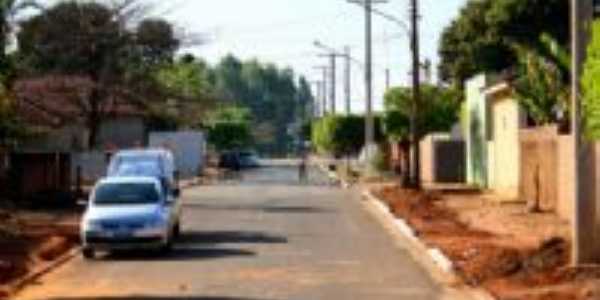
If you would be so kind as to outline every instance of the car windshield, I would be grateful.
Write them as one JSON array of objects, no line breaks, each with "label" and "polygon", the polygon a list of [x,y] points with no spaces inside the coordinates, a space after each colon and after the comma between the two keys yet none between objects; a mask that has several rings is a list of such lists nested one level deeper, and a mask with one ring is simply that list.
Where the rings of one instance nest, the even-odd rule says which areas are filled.
[{"label": "car windshield", "polygon": [[155,157],[147,156],[126,156],[118,158],[116,164],[112,166],[109,175],[112,176],[147,176],[156,177],[161,176],[161,171],[160,160]]},{"label": "car windshield", "polygon": [[159,195],[153,183],[115,183],[113,184],[103,184],[98,187],[95,192],[94,203],[98,205],[113,205],[136,204],[151,204],[159,201]]}]

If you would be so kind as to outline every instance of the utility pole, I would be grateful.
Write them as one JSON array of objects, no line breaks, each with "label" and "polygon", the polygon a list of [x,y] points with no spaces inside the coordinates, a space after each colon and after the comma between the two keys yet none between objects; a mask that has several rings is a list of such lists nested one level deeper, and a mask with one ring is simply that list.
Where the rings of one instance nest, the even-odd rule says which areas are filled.
[{"label": "utility pole", "polygon": [[420,162],[420,130],[419,126],[420,114],[420,75],[419,30],[419,13],[418,0],[410,0],[411,37],[412,55],[413,63],[412,74],[413,92],[412,111],[410,120],[411,126],[412,156],[412,171],[411,182],[414,188],[421,189]]},{"label": "utility pole", "polygon": [[326,55],[319,55],[323,57],[328,57],[330,60],[330,69],[334,71],[330,74],[331,88],[330,93],[331,109],[334,114],[336,113],[337,100],[336,93],[337,89],[336,84],[337,79],[336,72],[336,59],[339,57],[345,58],[346,63],[345,72],[345,84],[344,91],[345,89],[346,113],[350,115],[351,109],[350,105],[351,91],[351,67],[350,65],[352,58],[350,54],[350,49],[348,46],[344,47],[344,51],[342,54],[333,48],[325,45],[318,40],[314,41],[314,46],[315,46],[328,52]]},{"label": "utility pole", "polygon": [[370,148],[375,144],[374,134],[374,118],[372,108],[372,55],[372,0],[365,0],[365,74],[365,87],[366,105],[365,128],[365,142],[366,156],[369,160],[373,155]]},{"label": "utility pole", "polygon": [[311,84],[314,85],[315,89],[315,98],[312,105],[314,117],[317,118],[321,116],[321,111],[320,103],[322,96],[322,82],[318,80],[314,80],[316,81],[311,81]]},{"label": "utility pole", "polygon": [[385,70],[385,83],[386,91],[390,89],[390,70],[391,69],[387,68]]},{"label": "utility pole", "polygon": [[372,101],[373,103],[372,72],[372,20],[373,4],[386,3],[386,0],[348,0],[349,2],[358,4],[364,7],[365,17],[365,88],[366,104],[365,127],[365,140],[366,158],[371,159],[374,153],[371,153],[371,149],[375,143],[374,121],[373,108]]},{"label": "utility pole", "polygon": [[328,114],[327,101],[327,95],[328,67],[324,66],[319,66],[314,68],[322,71],[322,78],[321,85],[322,89],[321,102],[321,108],[322,116],[326,116]]},{"label": "utility pole", "polygon": [[331,82],[330,93],[330,106],[331,112],[334,116],[336,113],[336,87],[337,89],[336,82],[337,77],[336,74],[336,55],[335,53],[331,53],[330,55],[329,53],[330,65],[330,78]]},{"label": "utility pole", "polygon": [[[595,232],[595,207],[593,199],[596,193],[589,190],[596,188],[585,185],[587,176],[586,167],[590,165],[582,134],[581,92],[580,79],[585,59],[586,47],[589,37],[590,26],[595,8],[595,0],[571,0],[571,25],[572,47],[572,80],[571,84],[572,110],[572,132],[574,136],[574,164],[575,168],[574,177],[574,198],[575,202],[574,217],[572,224],[573,237],[572,264],[578,266],[597,262],[598,256],[593,233]],[[595,164],[591,168],[596,169]]]},{"label": "utility pole", "polygon": [[349,46],[345,46],[344,49],[346,66],[345,67],[345,88],[344,86],[345,94],[345,110],[347,115],[351,115],[352,111],[351,104],[351,51]]}]

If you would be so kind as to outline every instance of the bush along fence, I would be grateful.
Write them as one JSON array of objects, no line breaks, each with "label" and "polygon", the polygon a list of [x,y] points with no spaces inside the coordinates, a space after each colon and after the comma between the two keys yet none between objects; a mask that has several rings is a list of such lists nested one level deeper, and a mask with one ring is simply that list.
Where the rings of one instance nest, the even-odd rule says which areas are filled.
[{"label": "bush along fence", "polygon": [[[343,116],[332,116],[324,117],[313,122],[312,127],[311,139],[314,146],[319,153],[324,154],[330,154],[338,157],[350,155],[355,155],[359,153],[364,145],[365,139],[365,117],[355,115]],[[377,142],[380,143],[384,141],[384,136],[381,124],[381,117],[375,117],[375,137]]]}]

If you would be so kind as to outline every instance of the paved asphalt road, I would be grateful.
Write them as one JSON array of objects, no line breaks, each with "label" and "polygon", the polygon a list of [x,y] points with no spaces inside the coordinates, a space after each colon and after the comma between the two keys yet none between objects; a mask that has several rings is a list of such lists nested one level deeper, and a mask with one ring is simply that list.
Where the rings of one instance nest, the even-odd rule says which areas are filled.
[{"label": "paved asphalt road", "polygon": [[16,298],[20,300],[221,300],[322,299],[335,300],[364,299],[448,299],[418,264],[404,251],[395,246],[390,237],[361,207],[358,191],[341,189],[329,186],[323,176],[312,170],[310,185],[299,185],[296,179],[297,171],[291,168],[272,167],[244,173],[219,185],[199,187],[185,191],[184,233],[172,254],[165,256],[136,253],[110,255],[95,261],[87,262],[78,257],[45,277],[37,284],[26,289]]}]

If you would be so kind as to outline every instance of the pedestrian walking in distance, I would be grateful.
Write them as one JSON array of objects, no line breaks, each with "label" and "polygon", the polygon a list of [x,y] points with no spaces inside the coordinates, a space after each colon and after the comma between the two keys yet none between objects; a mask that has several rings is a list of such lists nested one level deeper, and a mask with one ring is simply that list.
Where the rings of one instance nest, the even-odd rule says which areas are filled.
[{"label": "pedestrian walking in distance", "polygon": [[305,183],[307,180],[307,167],[306,156],[304,155],[302,155],[299,165],[299,180],[301,183]]}]

